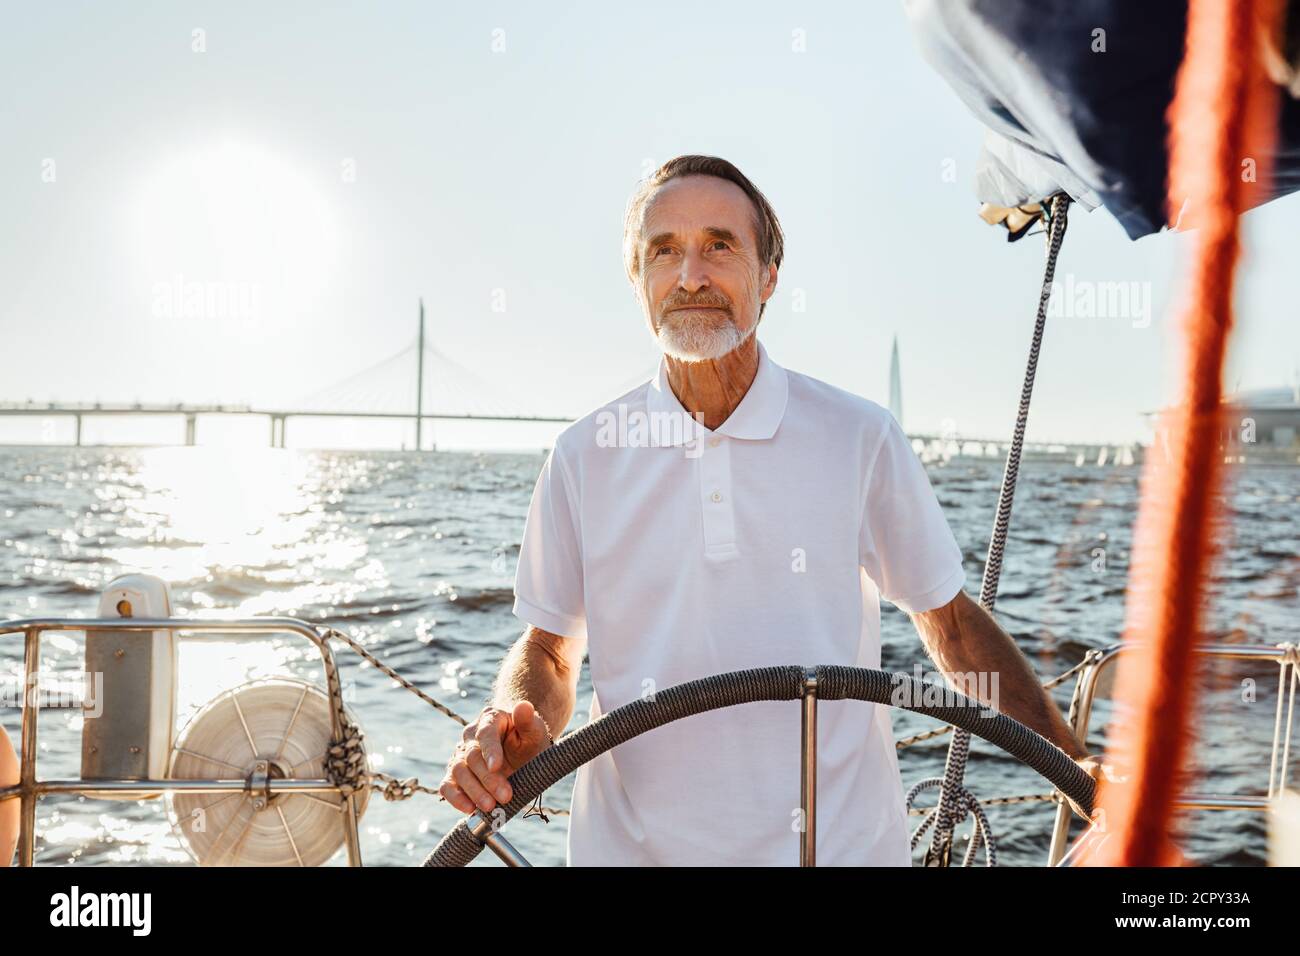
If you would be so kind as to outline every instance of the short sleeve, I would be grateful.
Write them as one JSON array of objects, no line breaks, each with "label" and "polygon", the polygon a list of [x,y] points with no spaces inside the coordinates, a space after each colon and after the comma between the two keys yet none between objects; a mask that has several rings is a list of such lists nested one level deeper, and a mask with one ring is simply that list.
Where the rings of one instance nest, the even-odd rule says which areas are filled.
[{"label": "short sleeve", "polygon": [[869,462],[859,536],[860,561],[883,597],[906,612],[922,612],[940,607],[952,600],[965,584],[962,553],[943,514],[923,465],[892,414],[873,461]]},{"label": "short sleeve", "polygon": [[524,528],[515,580],[513,613],[526,623],[564,637],[586,639],[586,630],[583,579],[577,502],[557,442],[547,459],[536,482]]}]

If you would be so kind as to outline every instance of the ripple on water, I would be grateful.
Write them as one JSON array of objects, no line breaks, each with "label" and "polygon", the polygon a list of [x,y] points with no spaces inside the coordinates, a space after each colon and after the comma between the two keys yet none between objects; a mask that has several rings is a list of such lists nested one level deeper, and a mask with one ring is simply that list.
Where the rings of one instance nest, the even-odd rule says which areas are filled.
[{"label": "ripple on water", "polygon": [[[285,614],[332,621],[436,698],[468,716],[485,700],[502,657],[523,626],[511,613],[513,575],[524,517],[543,458],[535,454],[412,455],[334,452],[223,456],[207,449],[108,449],[0,448],[0,505],[6,546],[0,549],[0,599],[5,617],[91,614],[101,587],[115,574],[141,569],[169,579],[179,611],[194,614]],[[1088,649],[1115,642],[1122,627],[1130,529],[1135,515],[1136,469],[1114,471],[1031,462],[1024,465],[995,615],[1018,636],[1041,677],[1065,671]],[[1239,474],[1231,490],[1238,508],[1229,556],[1215,571],[1219,604],[1206,632],[1232,641],[1295,640],[1295,607],[1300,565],[1289,544],[1300,537],[1293,506],[1300,491],[1300,471]],[[152,804],[51,798],[41,803],[42,863],[188,862],[184,850]],[[462,730],[337,645],[349,705],[388,773],[436,777]],[[1201,752],[1215,760],[1213,783],[1229,792],[1260,792],[1265,786],[1277,674],[1276,667],[1210,672]],[[300,639],[185,641],[183,719],[217,693],[254,677],[285,673],[319,681],[316,653]],[[969,592],[977,596],[1001,475],[997,462],[959,462],[929,473],[966,560]],[[403,866],[422,855],[459,816],[444,804],[372,801],[362,832],[368,862]],[[1187,838],[1190,855],[1206,864],[1253,865],[1262,862],[1263,824],[1250,814],[1202,814]],[[992,807],[1001,860],[1008,864],[1042,864],[1052,815],[1047,806]],[[977,744],[967,781],[979,797],[1038,792],[1043,782],[1030,770]],[[79,767],[79,726],[60,715],[43,722],[43,773],[75,775]],[[903,670],[926,658],[908,616],[885,604],[882,616],[883,666]],[[539,827],[519,822],[534,863],[563,863],[566,825]],[[905,785],[942,770],[947,738],[899,752]],[[80,641],[50,642],[45,663],[57,672],[80,667]],[[13,674],[22,661],[21,641],[0,641],[0,672]],[[934,727],[925,719],[899,714],[894,727],[900,734]],[[547,790],[546,804],[567,807],[572,779]],[[16,737],[18,710],[0,707],[0,721]],[[1254,680],[1255,704],[1242,710],[1242,680]],[[585,667],[580,681],[580,715],[592,693]],[[1098,701],[1098,728],[1107,720],[1108,701]],[[1104,568],[1097,570],[1097,547],[1106,550]],[[1068,701],[1069,681],[1057,693]]]}]

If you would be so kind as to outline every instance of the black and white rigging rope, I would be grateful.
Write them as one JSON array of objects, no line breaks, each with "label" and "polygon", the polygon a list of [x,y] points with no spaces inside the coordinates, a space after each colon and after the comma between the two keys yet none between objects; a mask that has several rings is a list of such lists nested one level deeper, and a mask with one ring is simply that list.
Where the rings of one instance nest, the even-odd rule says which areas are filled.
[{"label": "black and white rigging rope", "polygon": [[[1013,437],[1004,472],[994,527],[985,566],[979,603],[987,611],[992,611],[996,598],[1039,353],[1052,291],[1056,263],[1066,229],[1070,199],[1064,192],[1051,198],[1047,235],[1046,262],[1034,330]],[[974,800],[962,784],[971,740],[970,732],[958,729],[951,742],[940,787],[940,795],[935,817],[918,828],[917,835],[935,819],[935,829],[926,859],[926,865],[949,865],[953,830],[964,820]],[[993,856],[993,845],[989,835],[981,832],[988,825],[977,816],[977,831],[965,859],[968,866],[979,839],[988,841],[990,860]],[[930,783],[927,779],[913,788],[913,792]]]}]

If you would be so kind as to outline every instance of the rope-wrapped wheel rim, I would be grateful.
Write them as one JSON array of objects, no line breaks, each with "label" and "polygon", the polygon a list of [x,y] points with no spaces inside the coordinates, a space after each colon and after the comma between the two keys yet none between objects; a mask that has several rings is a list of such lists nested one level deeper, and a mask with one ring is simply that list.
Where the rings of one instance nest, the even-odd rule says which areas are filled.
[{"label": "rope-wrapped wheel rim", "polygon": [[[499,828],[532,803],[546,789],[582,765],[618,745],[664,724],[703,712],[746,703],[800,699],[804,694],[806,667],[788,665],[731,672],[681,684],[656,693],[654,700],[638,699],[613,710],[556,742],[509,776],[513,799],[492,811],[493,826]],[[1090,811],[1097,782],[1059,748],[1019,722],[949,688],[921,681],[907,674],[838,665],[820,665],[815,668],[817,700],[858,700],[897,707],[945,721],[993,743],[1035,770],[1086,811]],[[467,818],[460,820],[423,862],[425,866],[465,866],[477,856],[485,845],[470,831]],[[938,707],[917,702],[935,699],[952,702]]]}]

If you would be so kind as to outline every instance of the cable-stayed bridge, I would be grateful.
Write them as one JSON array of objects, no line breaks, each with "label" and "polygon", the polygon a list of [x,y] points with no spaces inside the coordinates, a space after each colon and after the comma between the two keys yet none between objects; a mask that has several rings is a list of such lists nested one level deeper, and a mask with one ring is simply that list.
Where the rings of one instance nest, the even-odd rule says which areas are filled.
[{"label": "cable-stayed bridge", "polygon": [[[81,446],[83,420],[92,416],[174,416],[184,419],[184,445],[196,445],[199,416],[263,416],[267,421],[270,446],[284,449],[287,423],[290,419],[325,419],[336,418],[408,421],[415,423],[415,449],[428,449],[424,426],[435,421],[469,421],[535,423],[566,423],[653,378],[658,368],[657,360],[619,385],[592,396],[575,414],[538,414],[530,410],[536,403],[513,385],[488,381],[424,340],[422,309],[419,335],[404,349],[333,384],[311,391],[282,409],[241,404],[134,403],[0,402],[0,416],[71,417],[75,422],[73,445]],[[1115,444],[1035,441],[1025,443],[1024,457],[1094,464],[1128,464],[1140,459],[1142,448],[1135,444]],[[1002,458],[1009,450],[1009,438],[985,439],[954,435],[924,435],[908,433],[924,461],[962,457]],[[891,405],[902,411],[896,342],[891,369]]]},{"label": "cable-stayed bridge", "polygon": [[286,423],[291,419],[322,418],[379,419],[415,422],[417,448],[425,448],[424,424],[440,420],[499,422],[568,423],[587,411],[653,377],[658,363],[611,391],[594,397],[578,414],[537,414],[528,410],[537,404],[511,385],[487,381],[424,340],[422,307],[419,337],[397,353],[342,380],[304,395],[283,409],[242,404],[110,402],[0,402],[0,416],[70,417],[75,420],[74,445],[82,445],[83,420],[92,416],[176,416],[184,419],[184,445],[196,445],[199,416],[263,416],[268,420],[270,446],[285,448]]}]

